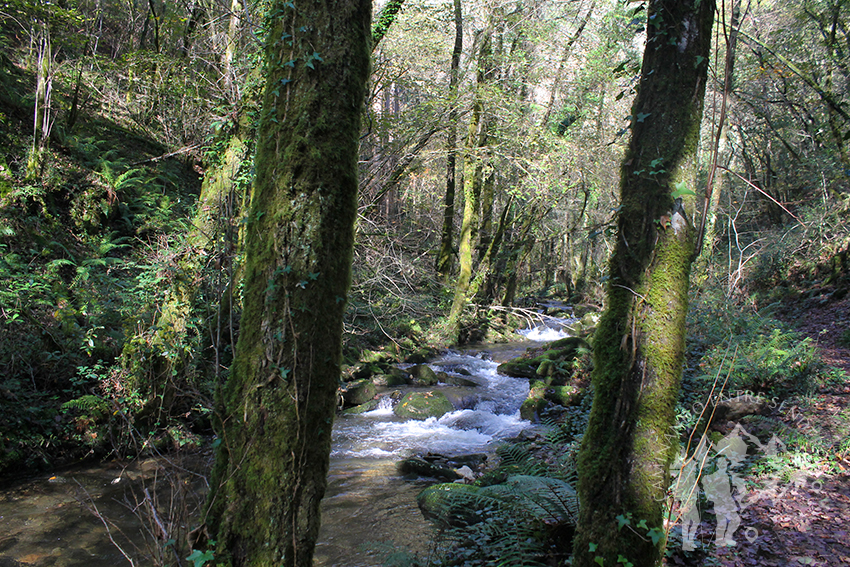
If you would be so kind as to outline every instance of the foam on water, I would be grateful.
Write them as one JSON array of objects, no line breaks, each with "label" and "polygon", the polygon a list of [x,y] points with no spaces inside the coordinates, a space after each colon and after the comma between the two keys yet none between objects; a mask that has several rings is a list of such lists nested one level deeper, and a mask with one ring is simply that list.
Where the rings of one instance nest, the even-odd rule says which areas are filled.
[{"label": "foam on water", "polygon": [[481,385],[470,389],[470,397],[475,400],[473,407],[454,411],[441,417],[424,420],[401,420],[394,415],[390,399],[384,398],[377,409],[357,416],[346,416],[337,420],[334,430],[333,457],[383,457],[432,452],[450,455],[481,451],[494,441],[516,435],[530,424],[519,417],[519,407],[528,393],[528,381],[501,375],[496,370],[498,364],[482,358],[452,353],[432,362],[431,366],[436,370],[462,377]]}]

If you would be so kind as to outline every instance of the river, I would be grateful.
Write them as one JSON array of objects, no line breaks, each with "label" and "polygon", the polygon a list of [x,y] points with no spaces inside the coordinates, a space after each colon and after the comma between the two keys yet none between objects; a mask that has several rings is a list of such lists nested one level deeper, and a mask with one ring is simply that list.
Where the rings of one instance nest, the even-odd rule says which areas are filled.
[{"label": "river", "polygon": [[[499,441],[515,436],[532,424],[519,419],[519,407],[528,392],[528,380],[505,377],[496,372],[497,363],[516,356],[539,341],[552,340],[564,335],[547,328],[525,332],[530,341],[482,347],[445,355],[428,363],[433,369],[474,382],[476,386],[440,386],[459,408],[437,420],[405,421],[395,417],[388,402],[366,414],[341,416],[335,421],[328,489],[322,508],[322,528],[315,556],[316,567],[376,567],[391,553],[407,552],[426,555],[431,529],[416,507],[415,495],[434,480],[399,475],[395,464],[406,455],[433,453],[452,456],[490,451]],[[116,462],[78,468],[21,482],[0,492],[0,567],[55,566],[113,567],[119,565],[151,565],[151,559],[139,559],[152,551],[174,558],[156,539],[157,525],[150,513],[144,493],[140,493],[141,482],[152,488],[152,482],[159,482],[158,488],[147,493],[157,503],[158,519],[169,530],[183,530],[186,526],[168,523],[169,512],[197,509],[205,488],[203,474],[210,461],[208,453],[177,463],[165,456],[126,463]]]}]

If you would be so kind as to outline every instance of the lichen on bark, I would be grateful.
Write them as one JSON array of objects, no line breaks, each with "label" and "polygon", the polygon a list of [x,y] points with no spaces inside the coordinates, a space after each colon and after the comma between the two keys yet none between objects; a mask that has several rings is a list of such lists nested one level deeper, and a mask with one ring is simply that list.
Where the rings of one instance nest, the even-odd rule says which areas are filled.
[{"label": "lichen on bark", "polygon": [[206,523],[211,536],[217,540],[216,563],[237,566],[310,566],[319,526],[319,504],[326,486],[333,414],[340,372],[342,320],[350,279],[357,192],[357,158],[360,117],[369,67],[371,4],[364,0],[345,0],[331,4],[276,1],[270,6],[266,52],[268,73],[255,163],[256,179],[247,221],[244,306],[235,361],[217,404],[217,431],[221,439],[208,498]]},{"label": "lichen on bark", "polygon": [[665,543],[662,518],[675,440],[670,440],[681,377],[689,274],[696,233],[690,219],[694,217],[695,163],[715,2],[707,0],[654,0],[649,3],[647,41],[638,92],[632,108],[632,137],[621,171],[618,240],[610,262],[606,309],[594,336],[593,406],[579,456],[579,491],[581,510],[574,546],[574,565],[597,565],[597,557],[614,566],[622,558],[642,567],[660,563]]}]

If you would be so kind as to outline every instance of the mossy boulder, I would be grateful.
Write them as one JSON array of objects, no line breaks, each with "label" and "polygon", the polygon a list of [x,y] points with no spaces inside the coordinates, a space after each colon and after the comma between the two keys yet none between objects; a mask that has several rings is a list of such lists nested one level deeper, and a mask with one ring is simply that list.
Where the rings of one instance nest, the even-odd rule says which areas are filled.
[{"label": "mossy boulder", "polygon": [[399,401],[394,410],[396,416],[406,419],[418,419],[423,420],[432,417],[438,418],[447,413],[454,411],[454,407],[448,398],[442,392],[434,391],[426,391],[422,392],[409,392]]},{"label": "mossy boulder", "polygon": [[563,385],[569,379],[575,359],[585,350],[589,350],[590,346],[585,340],[578,337],[568,337],[548,344],[543,347],[531,349],[521,356],[498,365],[498,371],[509,376],[536,379],[543,377],[547,378],[549,384]]},{"label": "mossy boulder", "polygon": [[384,374],[377,374],[372,377],[372,382],[379,387],[392,387],[406,385],[410,383],[410,379],[408,375],[399,369],[394,369],[399,372],[391,372]]},{"label": "mossy boulder", "polygon": [[520,415],[521,419],[538,422],[544,408],[550,403],[545,397],[546,384],[540,383],[536,386],[532,385],[528,395],[521,405],[520,410]]},{"label": "mossy boulder", "polygon": [[340,391],[343,402],[343,406],[347,408],[363,404],[371,400],[377,395],[377,391],[376,387],[371,380],[366,379],[363,379],[345,384]]},{"label": "mossy boulder", "polygon": [[342,413],[348,415],[356,415],[368,412],[377,409],[379,404],[379,400],[373,399],[364,403],[344,410]]},{"label": "mossy boulder", "polygon": [[432,386],[439,383],[439,378],[436,372],[426,364],[419,364],[407,369],[412,379],[414,385],[423,386]]},{"label": "mossy boulder", "polygon": [[544,398],[553,403],[563,406],[574,406],[580,403],[584,395],[584,391],[573,385],[566,385],[562,386],[549,386],[544,389]]},{"label": "mossy boulder", "polygon": [[421,457],[413,456],[404,459],[398,463],[397,468],[401,474],[414,474],[418,476],[428,477],[452,481],[461,478],[461,475],[452,468],[435,462],[431,462]]}]

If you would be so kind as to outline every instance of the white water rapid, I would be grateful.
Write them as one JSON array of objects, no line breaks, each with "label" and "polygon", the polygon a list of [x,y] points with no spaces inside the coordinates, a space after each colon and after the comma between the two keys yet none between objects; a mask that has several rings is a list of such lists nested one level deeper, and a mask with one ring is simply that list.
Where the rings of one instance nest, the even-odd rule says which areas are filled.
[{"label": "white water rapid", "polygon": [[[495,371],[498,364],[482,355],[450,353],[428,364],[435,370],[477,384],[466,386],[437,386],[460,408],[438,419],[402,420],[393,415],[391,402],[385,401],[375,410],[364,414],[340,416],[335,422],[328,491],[323,502],[323,520],[319,543],[316,550],[315,565],[323,567],[377,567],[389,553],[403,549],[423,553],[428,543],[431,526],[421,517],[414,496],[434,479],[403,479],[396,470],[396,463],[406,456],[433,453],[451,456],[485,452],[501,440],[516,436],[531,424],[519,418],[519,408],[529,390],[528,380],[507,377]],[[502,359],[518,355],[527,344],[518,352],[507,353]]]}]

